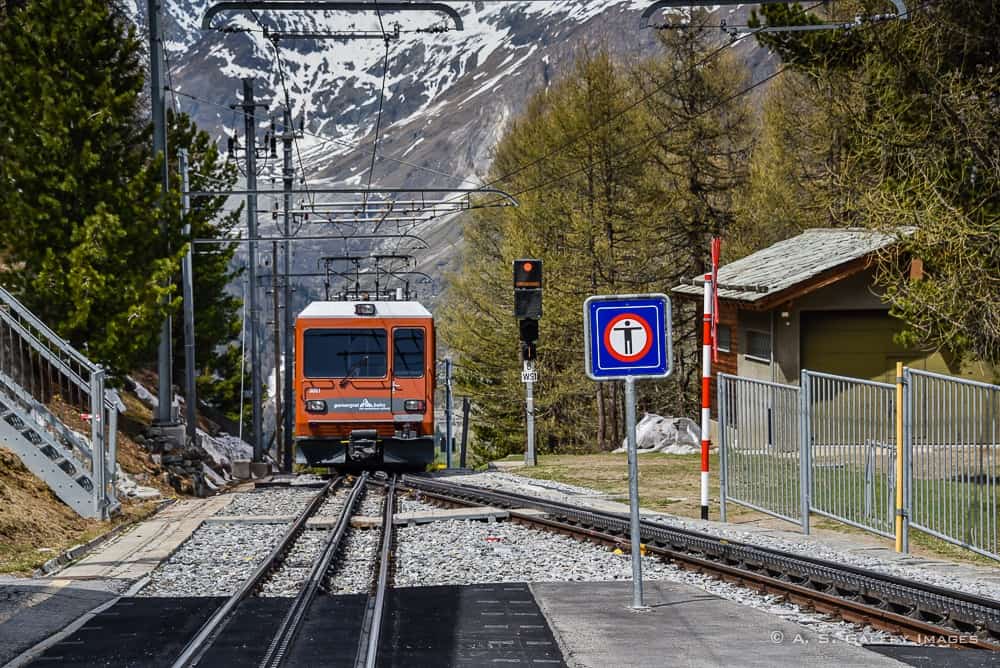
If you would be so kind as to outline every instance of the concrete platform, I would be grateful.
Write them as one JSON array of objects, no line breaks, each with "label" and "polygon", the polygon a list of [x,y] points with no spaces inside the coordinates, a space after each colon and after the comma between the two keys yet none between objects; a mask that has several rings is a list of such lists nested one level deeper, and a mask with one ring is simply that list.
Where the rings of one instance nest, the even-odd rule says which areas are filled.
[{"label": "concrete platform", "polygon": [[79,581],[84,580],[122,580],[131,582],[148,575],[160,562],[171,554],[206,520],[230,502],[231,498],[228,494],[204,499],[186,499],[176,503],[100,548],[86,557],[57,573],[59,579]]},{"label": "concrete platform", "polygon": [[662,666],[700,668],[739,666],[743,668],[773,668],[779,666],[808,666],[812,668],[898,668],[906,664],[860,647],[849,645],[769,614],[723,599],[686,585],[664,582],[645,582],[647,611],[635,611],[629,608],[632,598],[630,581],[593,583],[534,583],[530,588],[562,649],[567,665],[586,668]]}]

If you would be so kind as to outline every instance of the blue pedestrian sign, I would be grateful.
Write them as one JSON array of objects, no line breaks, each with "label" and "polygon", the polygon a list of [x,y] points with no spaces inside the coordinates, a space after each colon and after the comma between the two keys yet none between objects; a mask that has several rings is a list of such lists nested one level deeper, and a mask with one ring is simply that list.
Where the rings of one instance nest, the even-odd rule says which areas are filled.
[{"label": "blue pedestrian sign", "polygon": [[662,294],[644,295],[592,296],[584,303],[586,373],[592,380],[610,380],[630,378],[664,378],[672,372],[671,309],[669,298]]}]

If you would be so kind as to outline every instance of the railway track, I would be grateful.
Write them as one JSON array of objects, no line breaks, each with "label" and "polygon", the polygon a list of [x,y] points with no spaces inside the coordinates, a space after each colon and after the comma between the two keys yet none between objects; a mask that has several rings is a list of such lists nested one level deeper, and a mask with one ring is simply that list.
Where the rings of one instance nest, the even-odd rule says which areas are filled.
[{"label": "railway track", "polygon": [[[677,565],[766,593],[780,595],[792,603],[901,635],[921,643],[1000,650],[1000,602],[837,563],[728,540],[711,535],[643,520],[639,529],[647,554],[654,554]],[[438,504],[463,506],[486,505],[510,509],[511,519],[517,522],[629,550],[629,520],[626,516],[510,492],[481,488],[417,476],[403,476],[402,486]],[[545,512],[545,516],[517,512],[518,508]]]},{"label": "railway track", "polygon": [[392,555],[394,532],[393,517],[395,510],[395,500],[397,480],[394,476],[388,483],[384,503],[382,517],[382,533],[380,541],[379,556],[372,589],[368,596],[355,664],[355,668],[374,668],[378,659],[380,643],[382,639],[382,623],[385,613],[387,593],[391,582]]},{"label": "railway track", "polygon": [[[328,496],[344,482],[345,478],[337,478],[329,481],[305,508],[285,533],[279,543],[240,588],[217,609],[187,644],[173,664],[173,668],[184,668],[197,665],[206,657],[220,636],[267,579],[280,565],[282,560],[305,529],[307,521],[314,516]],[[267,648],[261,666],[279,666],[300,629],[305,614],[324,580],[349,524],[351,515],[367,484],[368,477],[366,473],[358,477],[342,507],[336,524],[325,540],[318,559],[314,563],[304,584],[288,609]]]}]

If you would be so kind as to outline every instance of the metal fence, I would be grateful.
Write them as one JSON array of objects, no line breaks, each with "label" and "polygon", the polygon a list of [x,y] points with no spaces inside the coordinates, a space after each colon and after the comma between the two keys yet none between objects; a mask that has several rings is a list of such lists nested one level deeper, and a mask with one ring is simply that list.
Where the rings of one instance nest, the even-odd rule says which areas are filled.
[{"label": "metal fence", "polygon": [[904,372],[906,436],[909,447],[909,482],[906,502],[912,526],[944,540],[994,558],[1000,558],[1000,541],[998,537],[998,481],[1000,474],[1000,387],[907,368]]},{"label": "metal fence", "polygon": [[88,516],[105,518],[119,506],[115,493],[117,414],[123,407],[115,392],[105,388],[105,371],[58,336],[6,291],[0,288],[0,396],[7,444],[23,455],[22,460],[46,481],[61,498],[71,504],[83,493],[88,512],[73,506]]},{"label": "metal fence", "polygon": [[725,522],[727,500],[799,524],[808,533],[810,512],[898,540],[897,548],[907,552],[910,527],[990,557],[1000,560],[1000,386],[906,368],[896,385],[803,370],[799,387],[780,385],[719,373],[718,380],[721,510]]},{"label": "metal fence", "polygon": [[896,450],[894,401],[895,385],[807,371],[802,371],[801,386],[804,396],[804,435],[808,450],[810,485],[810,511],[864,529],[889,537],[894,537],[895,511],[895,466]]},{"label": "metal fence", "polygon": [[800,483],[805,465],[802,455],[800,432],[800,393],[797,387],[738,377],[720,373],[718,377],[718,395],[720,422],[720,480],[723,521],[725,521],[725,504],[727,500],[797,523],[802,522],[804,531],[808,531],[807,516],[804,512],[802,489]]}]

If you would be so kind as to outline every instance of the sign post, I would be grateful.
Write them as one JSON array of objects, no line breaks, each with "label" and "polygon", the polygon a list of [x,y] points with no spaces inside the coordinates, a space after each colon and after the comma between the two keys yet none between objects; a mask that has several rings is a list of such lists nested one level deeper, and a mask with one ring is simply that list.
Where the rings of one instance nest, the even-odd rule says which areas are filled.
[{"label": "sign post", "polygon": [[595,381],[625,380],[625,386],[629,479],[631,552],[633,580],[633,608],[644,608],[642,587],[640,517],[639,511],[635,380],[645,378],[665,378],[672,372],[671,308],[668,296],[661,294],[644,295],[592,296],[584,302],[585,369],[588,376]]}]

